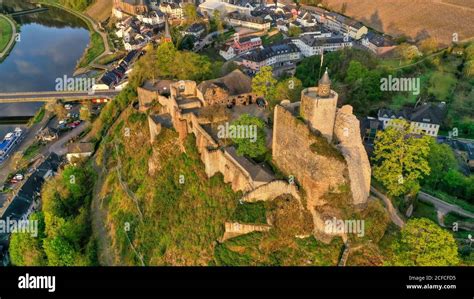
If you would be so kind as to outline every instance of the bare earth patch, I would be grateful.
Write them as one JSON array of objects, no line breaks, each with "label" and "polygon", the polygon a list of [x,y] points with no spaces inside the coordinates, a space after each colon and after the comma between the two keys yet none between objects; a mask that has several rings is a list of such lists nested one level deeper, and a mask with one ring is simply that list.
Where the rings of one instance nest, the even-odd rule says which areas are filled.
[{"label": "bare earth patch", "polygon": [[458,33],[460,41],[474,37],[474,26],[471,25],[474,18],[474,0],[326,0],[330,9],[340,11],[343,3],[347,3],[347,8],[345,14],[361,21],[373,28],[384,32],[394,36],[406,35],[417,40],[422,39],[428,36],[437,38],[440,43],[447,44],[451,42],[454,33]]},{"label": "bare earth patch", "polygon": [[94,4],[89,7],[86,11],[87,16],[88,15],[95,20],[101,22],[105,21],[105,20],[111,16],[113,4],[113,0],[96,0]]}]

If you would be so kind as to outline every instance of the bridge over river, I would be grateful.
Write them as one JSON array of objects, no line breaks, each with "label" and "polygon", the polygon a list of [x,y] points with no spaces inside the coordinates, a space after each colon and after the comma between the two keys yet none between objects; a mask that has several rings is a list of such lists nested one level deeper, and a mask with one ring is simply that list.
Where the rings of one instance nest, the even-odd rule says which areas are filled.
[{"label": "bridge over river", "polygon": [[0,104],[11,103],[41,102],[55,102],[58,100],[62,100],[66,102],[71,101],[86,100],[90,100],[100,98],[105,98],[112,99],[121,92],[118,90],[97,90],[92,93],[90,92],[66,91],[35,92],[26,92],[4,93],[0,93]]}]

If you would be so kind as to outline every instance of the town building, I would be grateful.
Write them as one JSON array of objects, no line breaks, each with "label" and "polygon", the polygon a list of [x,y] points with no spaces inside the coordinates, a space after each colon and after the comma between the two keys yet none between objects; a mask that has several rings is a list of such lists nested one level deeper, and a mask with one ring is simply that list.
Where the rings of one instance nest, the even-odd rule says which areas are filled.
[{"label": "town building", "polygon": [[163,24],[165,21],[165,14],[158,10],[156,11],[150,11],[143,14],[137,16],[138,20],[145,24],[151,25],[153,26]]},{"label": "town building", "polygon": [[235,12],[249,16],[251,16],[251,12],[257,7],[258,3],[252,1],[244,0],[237,1],[227,0],[228,1],[220,0],[207,0],[199,5],[199,11],[205,15],[209,17],[213,16],[215,11],[219,11],[222,16],[226,15],[230,13],[235,13]]},{"label": "town building", "polygon": [[200,23],[192,23],[188,28],[183,31],[182,30],[182,35],[186,36],[187,35],[191,35],[197,38],[199,38],[204,33],[206,29],[204,25]]},{"label": "town building", "polygon": [[173,2],[162,2],[160,5],[160,10],[164,13],[175,19],[183,19],[184,17],[183,6],[181,1],[179,4],[177,4]]},{"label": "town building", "polygon": [[389,126],[393,125],[393,120],[404,120],[410,123],[411,131],[415,134],[424,134],[435,137],[438,135],[440,126],[446,114],[446,103],[443,102],[439,103],[424,103],[413,108],[405,108],[397,112],[393,111],[390,109],[380,109],[378,112],[378,120],[382,122],[384,130]]},{"label": "town building", "polygon": [[127,14],[132,15],[138,15],[146,13],[149,9],[147,3],[146,5],[146,0],[114,0],[114,10],[118,10]]},{"label": "town building", "polygon": [[236,12],[229,14],[226,19],[229,24],[233,26],[249,28],[249,29],[260,30],[269,30],[271,26],[271,22],[261,17],[255,17],[246,15]]},{"label": "town building", "polygon": [[361,23],[352,19],[346,17],[336,13],[333,12],[325,14],[325,26],[331,30],[344,34],[355,40],[359,40],[368,33],[368,28]]},{"label": "town building", "polygon": [[92,156],[92,155],[94,151],[94,144],[92,143],[75,143],[68,145],[67,152],[66,156],[68,161],[71,163],[73,163],[78,160],[86,158]]},{"label": "town building", "polygon": [[262,67],[267,66],[271,66],[278,76],[278,69],[286,70],[291,69],[295,67],[295,63],[299,61],[302,57],[301,51],[299,50],[297,46],[292,43],[283,43],[281,44],[273,45],[260,50],[255,50],[249,53],[242,56],[242,60],[241,64],[253,73],[258,72]]},{"label": "town building", "polygon": [[304,57],[307,57],[315,55],[320,55],[324,52],[328,52],[337,51],[346,48],[350,48],[353,46],[353,42],[346,35],[345,37],[339,36],[331,36],[327,37],[327,34],[321,35],[303,35],[300,37],[292,40],[294,44],[298,47]]},{"label": "town building", "polygon": [[361,44],[377,55],[383,55],[393,50],[396,46],[389,38],[380,34],[371,31],[366,34],[366,36],[365,34],[361,40]]},{"label": "town building", "polygon": [[262,41],[260,37],[250,36],[251,37],[240,38],[240,36],[237,32],[234,36],[233,41],[230,45],[226,45],[223,49],[220,50],[219,54],[227,60],[234,58],[234,57],[248,52],[255,49],[262,47]]}]

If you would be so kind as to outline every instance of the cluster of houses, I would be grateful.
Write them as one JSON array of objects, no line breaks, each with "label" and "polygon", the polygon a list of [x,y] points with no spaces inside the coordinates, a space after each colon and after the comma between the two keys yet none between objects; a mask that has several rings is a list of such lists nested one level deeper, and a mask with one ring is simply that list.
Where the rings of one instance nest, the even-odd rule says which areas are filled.
[{"label": "cluster of houses", "polygon": [[122,39],[125,50],[130,51],[139,49],[145,46],[149,42],[157,38],[156,33],[164,28],[166,18],[165,14],[159,11],[150,11],[140,15],[134,16],[128,16],[124,18],[124,14],[120,11],[115,10],[115,15],[119,20],[115,25],[116,29],[115,33],[118,38]]},{"label": "cluster of houses", "polygon": [[97,83],[94,87],[96,89],[115,89],[120,90],[127,85],[128,81],[126,81],[128,75],[132,70],[131,66],[137,58],[138,59],[141,54],[141,52],[137,50],[131,50],[119,63],[117,67],[112,70],[106,72],[101,78],[98,85]]}]

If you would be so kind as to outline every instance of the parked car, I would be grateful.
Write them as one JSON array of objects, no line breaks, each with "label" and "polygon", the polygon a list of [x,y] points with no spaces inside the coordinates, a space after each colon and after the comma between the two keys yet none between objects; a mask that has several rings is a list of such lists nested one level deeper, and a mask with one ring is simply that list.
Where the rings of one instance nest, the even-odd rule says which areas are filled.
[{"label": "parked car", "polygon": [[70,110],[74,107],[70,104],[65,104],[64,107],[66,110]]},{"label": "parked car", "polygon": [[17,174],[9,181],[12,183],[17,183],[23,180],[24,178],[23,174]]},{"label": "parked car", "polygon": [[81,121],[75,121],[73,122],[68,124],[68,127],[71,128],[75,128],[81,124]]}]

